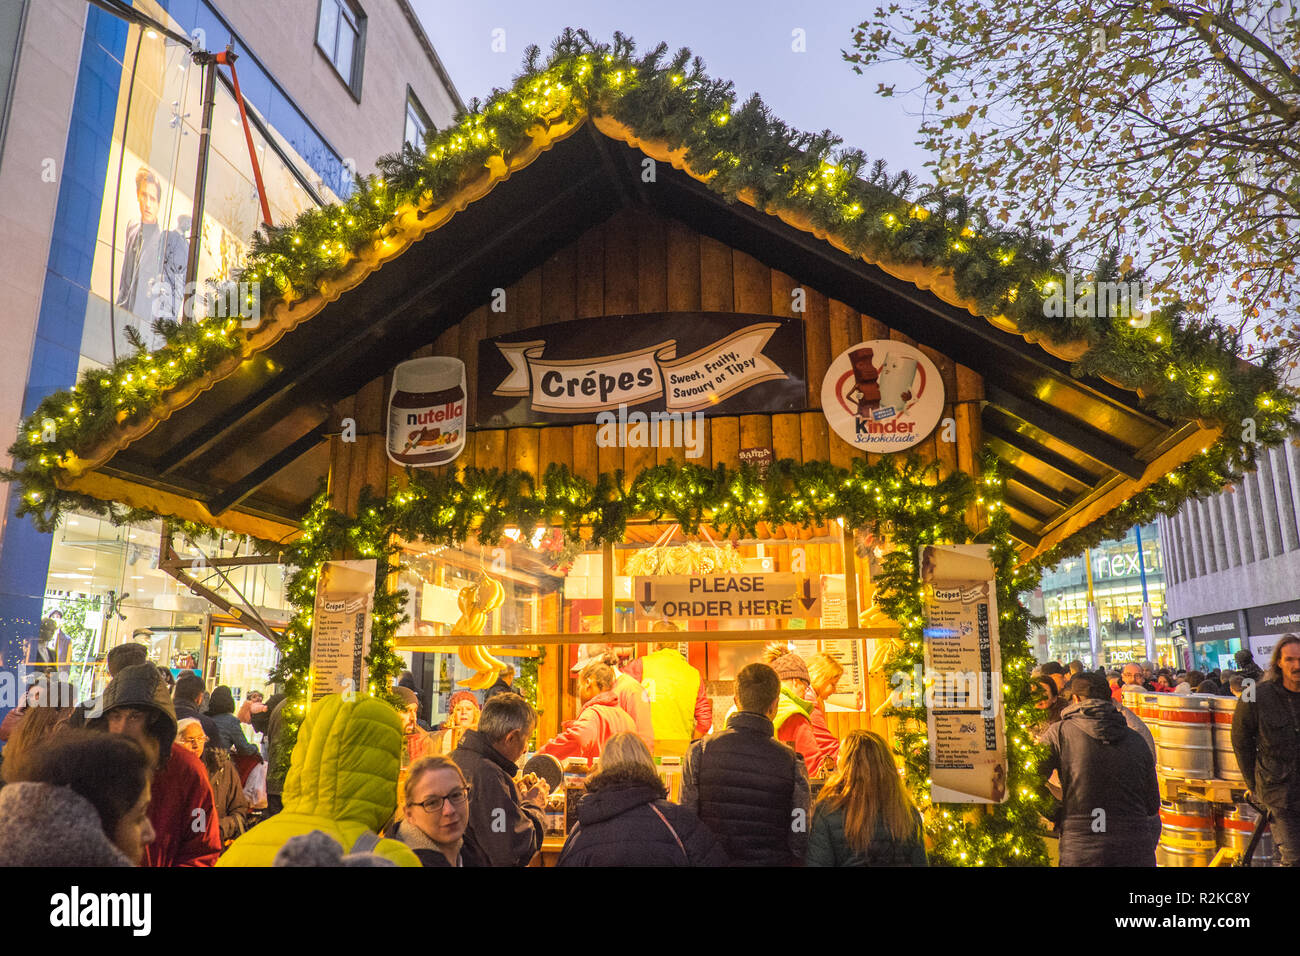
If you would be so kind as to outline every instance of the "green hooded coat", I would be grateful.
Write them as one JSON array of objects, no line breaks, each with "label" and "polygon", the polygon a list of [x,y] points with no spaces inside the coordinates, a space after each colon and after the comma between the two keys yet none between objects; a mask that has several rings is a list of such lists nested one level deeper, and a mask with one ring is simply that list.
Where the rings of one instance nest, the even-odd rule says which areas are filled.
[{"label": "green hooded coat", "polygon": [[[338,695],[330,695],[312,705],[299,732],[284,787],[282,812],[257,825],[236,840],[218,862],[218,866],[272,866],[277,853],[289,839],[318,829],[339,842],[348,853],[363,834],[379,832],[389,821],[397,805],[397,782],[401,760],[402,726],[394,708],[372,697],[346,702]],[[370,851],[402,866],[421,866],[412,849],[394,839],[380,839]]]}]

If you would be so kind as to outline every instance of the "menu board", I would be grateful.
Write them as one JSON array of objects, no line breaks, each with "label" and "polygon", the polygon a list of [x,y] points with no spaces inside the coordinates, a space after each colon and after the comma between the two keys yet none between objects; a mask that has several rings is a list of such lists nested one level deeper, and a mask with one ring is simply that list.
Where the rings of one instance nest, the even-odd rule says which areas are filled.
[{"label": "menu board", "polygon": [[365,690],[368,677],[365,660],[370,650],[373,601],[377,568],[376,559],[354,561],[326,561],[320,570],[312,621],[311,702],[333,693],[347,694]]},{"label": "menu board", "polygon": [[921,557],[923,590],[925,673],[933,682],[927,689],[927,717],[932,785],[930,798],[937,803],[1002,803],[1007,797],[1004,717],[1001,705],[1001,669],[994,571],[987,544],[923,547]]}]

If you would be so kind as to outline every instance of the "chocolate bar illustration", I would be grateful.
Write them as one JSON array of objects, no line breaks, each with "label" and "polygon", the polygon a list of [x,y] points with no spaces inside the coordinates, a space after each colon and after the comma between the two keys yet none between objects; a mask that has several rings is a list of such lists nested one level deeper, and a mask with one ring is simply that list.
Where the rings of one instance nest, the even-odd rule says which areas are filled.
[{"label": "chocolate bar illustration", "polygon": [[857,416],[862,417],[869,417],[871,411],[880,407],[881,395],[877,382],[879,373],[873,362],[873,348],[863,348],[850,351],[849,356],[855,380],[854,390],[858,395],[858,403]]}]

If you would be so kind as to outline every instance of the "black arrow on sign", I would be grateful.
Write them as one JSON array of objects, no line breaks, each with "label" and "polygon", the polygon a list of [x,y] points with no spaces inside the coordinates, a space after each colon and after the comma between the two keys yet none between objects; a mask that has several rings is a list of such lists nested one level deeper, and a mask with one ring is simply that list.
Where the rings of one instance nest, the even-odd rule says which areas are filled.
[{"label": "black arrow on sign", "polygon": [[803,581],[803,589],[804,595],[800,600],[806,611],[811,609],[817,602],[817,598],[812,596],[810,580],[806,577]]},{"label": "black arrow on sign", "polygon": [[652,612],[657,602],[651,601],[652,593],[652,587],[651,583],[647,581],[643,586],[643,599],[640,603],[644,612],[648,614]]}]

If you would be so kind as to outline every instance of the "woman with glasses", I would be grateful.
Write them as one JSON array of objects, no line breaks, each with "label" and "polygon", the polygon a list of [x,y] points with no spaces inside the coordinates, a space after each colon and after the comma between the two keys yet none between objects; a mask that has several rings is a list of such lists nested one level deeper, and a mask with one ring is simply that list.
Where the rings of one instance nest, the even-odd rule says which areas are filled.
[{"label": "woman with glasses", "polygon": [[468,830],[471,790],[457,764],[446,756],[432,755],[419,758],[410,766],[404,787],[404,807],[401,816],[384,835],[407,844],[425,867],[485,867],[491,864]]}]

